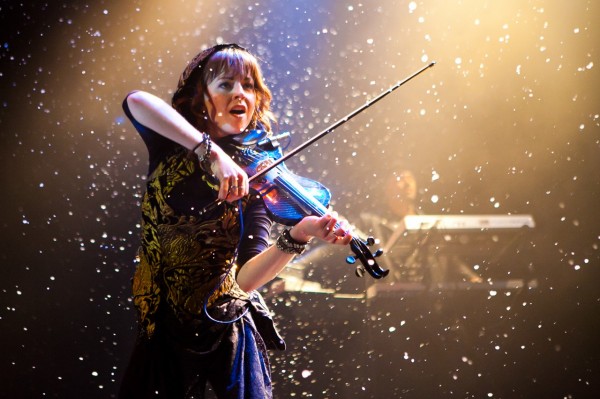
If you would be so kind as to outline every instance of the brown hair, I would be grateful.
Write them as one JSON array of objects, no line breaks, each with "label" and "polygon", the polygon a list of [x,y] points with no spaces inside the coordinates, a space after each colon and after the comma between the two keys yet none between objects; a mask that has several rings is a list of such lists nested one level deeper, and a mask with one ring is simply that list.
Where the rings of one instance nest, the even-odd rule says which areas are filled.
[{"label": "brown hair", "polygon": [[270,109],[270,105],[272,97],[271,92],[265,84],[261,69],[256,58],[245,49],[235,44],[227,44],[225,45],[218,45],[203,51],[192,60],[182,75],[172,101],[173,107],[185,117],[189,122],[202,131],[206,131],[211,122],[206,111],[204,97],[209,83],[225,71],[233,70],[237,74],[244,76],[249,75],[253,78],[256,95],[256,108],[249,126],[250,129],[260,129],[270,132],[272,123],[276,120]]}]

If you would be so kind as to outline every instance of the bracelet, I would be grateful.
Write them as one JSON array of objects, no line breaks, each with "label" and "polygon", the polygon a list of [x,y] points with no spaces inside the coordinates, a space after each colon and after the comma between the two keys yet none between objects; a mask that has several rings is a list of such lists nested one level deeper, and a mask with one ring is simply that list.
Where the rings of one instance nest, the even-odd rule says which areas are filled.
[{"label": "bracelet", "polygon": [[284,253],[301,255],[305,251],[307,243],[303,243],[299,242],[292,238],[289,229],[284,229],[282,233],[279,237],[276,242],[276,247]]},{"label": "bracelet", "polygon": [[211,148],[212,144],[210,137],[210,136],[207,135],[207,141],[206,148],[205,152],[201,158],[199,158],[199,161],[201,164],[209,160],[211,152]]},{"label": "bracelet", "polygon": [[195,145],[191,151],[195,153],[196,150],[202,145],[206,142],[208,135],[206,133],[202,133],[203,137],[201,141]]},{"label": "bracelet", "polygon": [[[192,150],[192,152],[196,154],[198,157],[200,164],[204,163],[209,157],[210,156],[212,143],[209,135],[205,133],[203,133],[203,138]],[[197,149],[203,145],[205,145],[204,152],[200,155],[196,153]]]}]

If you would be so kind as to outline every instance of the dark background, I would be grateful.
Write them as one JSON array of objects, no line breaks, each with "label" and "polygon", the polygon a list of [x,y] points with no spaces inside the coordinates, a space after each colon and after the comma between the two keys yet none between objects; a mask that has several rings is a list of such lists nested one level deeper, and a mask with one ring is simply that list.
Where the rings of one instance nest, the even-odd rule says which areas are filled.
[{"label": "dark background", "polygon": [[[599,269],[600,111],[598,61],[600,6],[592,0],[558,1],[367,1],[360,3],[332,1],[108,1],[0,2],[0,153],[1,167],[0,314],[0,397],[113,398],[134,341],[135,317],[129,297],[132,260],[138,243],[139,199],[143,189],[147,158],[143,144],[123,115],[121,102],[128,90],[145,89],[168,100],[187,61],[201,49],[217,42],[239,42],[261,57],[282,131],[291,131],[296,146],[432,60],[438,64],[287,163],[297,173],[317,179],[333,191],[333,207],[353,222],[363,212],[381,212],[382,181],[408,168],[418,176],[420,209],[428,214],[533,214],[537,227],[505,261],[502,272],[505,277],[523,277],[538,284],[535,288],[492,294],[488,290],[403,294],[372,300],[323,294],[285,293],[269,299],[288,342],[289,351],[272,355],[276,397],[396,397],[589,398],[600,394],[599,312],[600,308]],[[339,252],[319,261],[310,277],[341,293],[361,294],[371,280],[357,280]]]}]

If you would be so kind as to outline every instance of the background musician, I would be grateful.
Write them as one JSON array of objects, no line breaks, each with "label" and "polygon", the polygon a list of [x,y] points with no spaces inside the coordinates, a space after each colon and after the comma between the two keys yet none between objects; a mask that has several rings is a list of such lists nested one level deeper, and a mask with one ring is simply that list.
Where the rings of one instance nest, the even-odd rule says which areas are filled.
[{"label": "background musician", "polygon": [[361,213],[362,229],[378,238],[385,254],[379,259],[383,267],[390,269],[390,275],[383,282],[395,282],[424,283],[433,288],[443,282],[483,282],[482,278],[477,274],[450,248],[437,245],[430,245],[430,231],[415,235],[407,235],[402,222],[405,216],[422,214],[418,203],[418,190],[416,176],[409,170],[403,170],[392,174],[383,187],[381,198],[383,199],[382,204],[377,210],[378,214],[368,213]]}]

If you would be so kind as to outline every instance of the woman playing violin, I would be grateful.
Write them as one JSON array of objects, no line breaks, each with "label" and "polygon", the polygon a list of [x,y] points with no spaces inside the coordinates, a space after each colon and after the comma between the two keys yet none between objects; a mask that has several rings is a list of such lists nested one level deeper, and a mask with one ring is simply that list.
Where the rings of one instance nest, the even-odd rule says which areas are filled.
[{"label": "woman playing violin", "polygon": [[[306,244],[314,237],[333,244],[347,245],[352,237],[333,215],[307,216],[282,234],[272,246],[268,240],[272,224],[261,198],[250,192],[248,175],[236,162],[232,141],[250,129],[270,131],[274,118],[270,110],[271,93],[265,84],[256,58],[246,50],[234,44],[216,46],[203,51],[193,59],[183,73],[170,105],[151,94],[140,91],[129,93],[123,104],[124,110],[143,139],[149,151],[149,171],[146,190],[142,202],[142,235],[133,282],[133,298],[139,317],[140,331],[121,387],[120,398],[202,398],[208,381],[219,398],[272,398],[267,349],[283,349],[285,344],[276,331],[265,305],[256,290],[274,278],[294,256],[302,252]],[[218,198],[220,205],[208,208]]]}]

